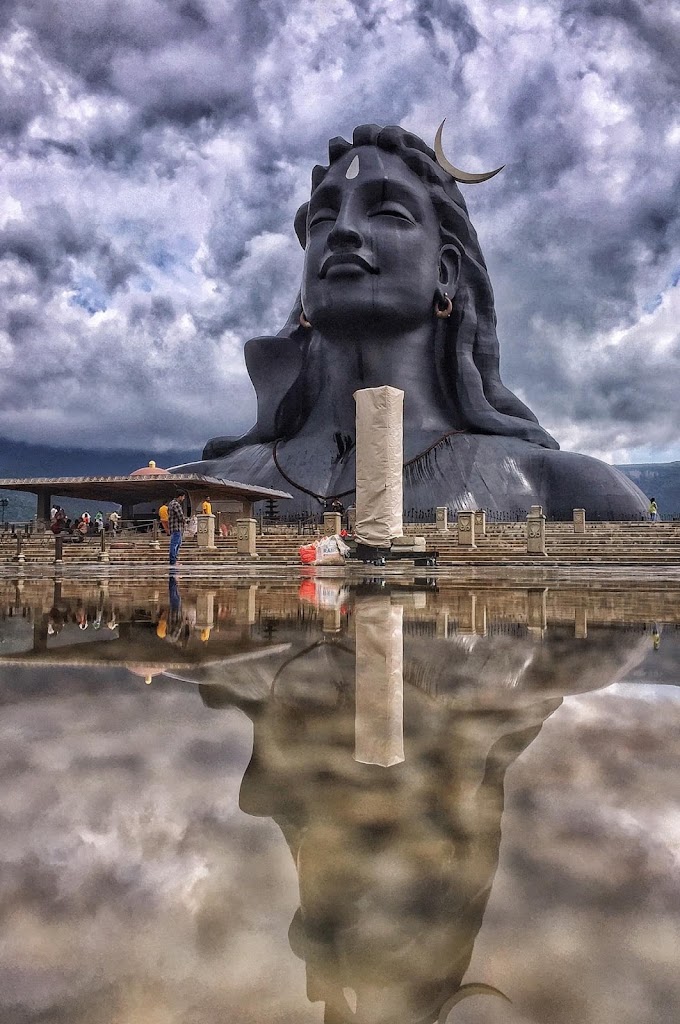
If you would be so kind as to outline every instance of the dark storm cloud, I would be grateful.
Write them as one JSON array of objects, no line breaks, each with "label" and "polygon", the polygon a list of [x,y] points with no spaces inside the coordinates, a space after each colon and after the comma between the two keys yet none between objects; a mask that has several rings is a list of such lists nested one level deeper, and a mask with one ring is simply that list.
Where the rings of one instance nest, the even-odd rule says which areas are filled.
[{"label": "dark storm cloud", "polygon": [[365,122],[400,123],[431,141],[436,125],[447,115],[446,148],[454,162],[476,169],[507,163],[502,176],[465,192],[495,287],[504,376],[563,443],[622,460],[641,445],[672,451],[672,392],[680,388],[676,340],[680,126],[675,118],[680,30],[670,8],[660,2],[496,4],[426,0],[303,0],[224,3],[219,0],[73,0],[68,5],[9,0],[0,10],[0,348],[5,376],[0,387],[0,436],[72,444],[74,431],[97,444],[200,447],[208,436],[248,428],[255,405],[240,353],[247,337],[281,329],[299,286],[302,254],[292,230],[293,213],[308,195],[311,167],[327,160],[327,140]]}]

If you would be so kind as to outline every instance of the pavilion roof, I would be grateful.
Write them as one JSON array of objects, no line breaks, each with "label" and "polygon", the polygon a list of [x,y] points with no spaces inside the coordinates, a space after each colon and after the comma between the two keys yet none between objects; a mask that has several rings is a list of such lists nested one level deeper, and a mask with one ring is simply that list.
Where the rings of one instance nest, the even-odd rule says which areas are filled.
[{"label": "pavilion roof", "polygon": [[0,478],[0,489],[33,493],[48,493],[53,496],[79,498],[95,501],[106,501],[122,504],[133,504],[156,501],[169,497],[182,490],[199,491],[209,494],[212,500],[245,499],[251,501],[271,499],[291,499],[292,495],[287,492],[265,487],[193,473],[184,474],[160,472],[146,475],[19,478]]}]

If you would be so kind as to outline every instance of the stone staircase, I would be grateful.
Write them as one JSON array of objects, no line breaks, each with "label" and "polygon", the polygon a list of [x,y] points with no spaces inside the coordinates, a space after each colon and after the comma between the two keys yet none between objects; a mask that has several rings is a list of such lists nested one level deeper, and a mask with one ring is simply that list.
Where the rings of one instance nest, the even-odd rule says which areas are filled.
[{"label": "stone staircase", "polygon": [[[453,525],[447,534],[437,533],[434,524],[406,524],[405,534],[425,536],[428,550],[438,550],[440,565],[500,563],[541,565],[556,562],[563,564],[602,563],[680,565],[680,522],[666,523],[633,522],[629,523],[589,523],[583,535],[574,534],[573,523],[546,523],[546,557],[526,553],[526,523],[487,524],[486,536],[477,536],[475,550],[459,545],[457,527]],[[161,539],[158,548],[154,548],[151,534],[118,538],[106,545],[110,565],[167,564],[167,539]],[[300,536],[295,528],[275,527],[256,538],[259,563],[299,565],[298,548],[312,539],[309,535]],[[195,539],[184,540],[179,561],[184,565],[234,563],[237,559],[236,538],[217,538],[215,551],[199,549]],[[25,564],[54,564],[55,540],[49,535],[34,535],[21,541]],[[100,561],[100,539],[92,537],[79,544],[63,544],[63,566],[93,564]],[[0,564],[10,564],[16,561],[16,540],[5,535],[0,541]]]}]

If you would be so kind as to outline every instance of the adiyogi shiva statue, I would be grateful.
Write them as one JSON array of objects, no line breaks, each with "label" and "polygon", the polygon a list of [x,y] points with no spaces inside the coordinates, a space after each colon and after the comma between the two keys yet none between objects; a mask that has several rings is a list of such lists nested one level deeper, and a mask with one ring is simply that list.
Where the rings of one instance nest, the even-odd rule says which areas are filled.
[{"label": "adiyogi shiva statue", "polygon": [[491,513],[517,515],[539,503],[550,518],[571,519],[573,507],[584,507],[589,519],[641,518],[647,502],[637,487],[615,468],[587,456],[562,451],[532,413],[501,381],[493,292],[482,252],[457,182],[473,184],[497,174],[467,174],[450,164],[442,151],[440,127],[434,151],[419,138],[397,126],[363,125],[355,129],[351,143],[337,137],[329,143],[329,166],[313,168],[311,197],[296,214],[295,230],[305,253],[302,286],[288,321],[276,336],[254,338],[245,345],[246,366],[257,394],[257,422],[244,436],[212,438],[203,451],[204,460],[181,469],[290,491],[296,499],[290,510],[318,510],[320,503],[336,497],[351,505],[355,486],[355,393],[357,389],[389,385],[404,391],[404,505],[406,509],[485,508]]}]

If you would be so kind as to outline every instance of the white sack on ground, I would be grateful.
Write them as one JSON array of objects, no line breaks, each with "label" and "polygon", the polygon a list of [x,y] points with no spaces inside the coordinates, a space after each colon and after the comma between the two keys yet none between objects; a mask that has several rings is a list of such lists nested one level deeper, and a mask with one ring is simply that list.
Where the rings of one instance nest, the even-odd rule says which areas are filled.
[{"label": "white sack on ground", "polygon": [[404,761],[403,717],[403,605],[391,603],[389,596],[358,598],[354,608],[356,655],[355,731],[355,761],[388,767]]},{"label": "white sack on ground", "polygon": [[356,405],[356,518],[355,537],[360,542],[378,547],[389,547],[392,539],[403,534],[403,391],[387,386],[359,390],[354,393]]}]

